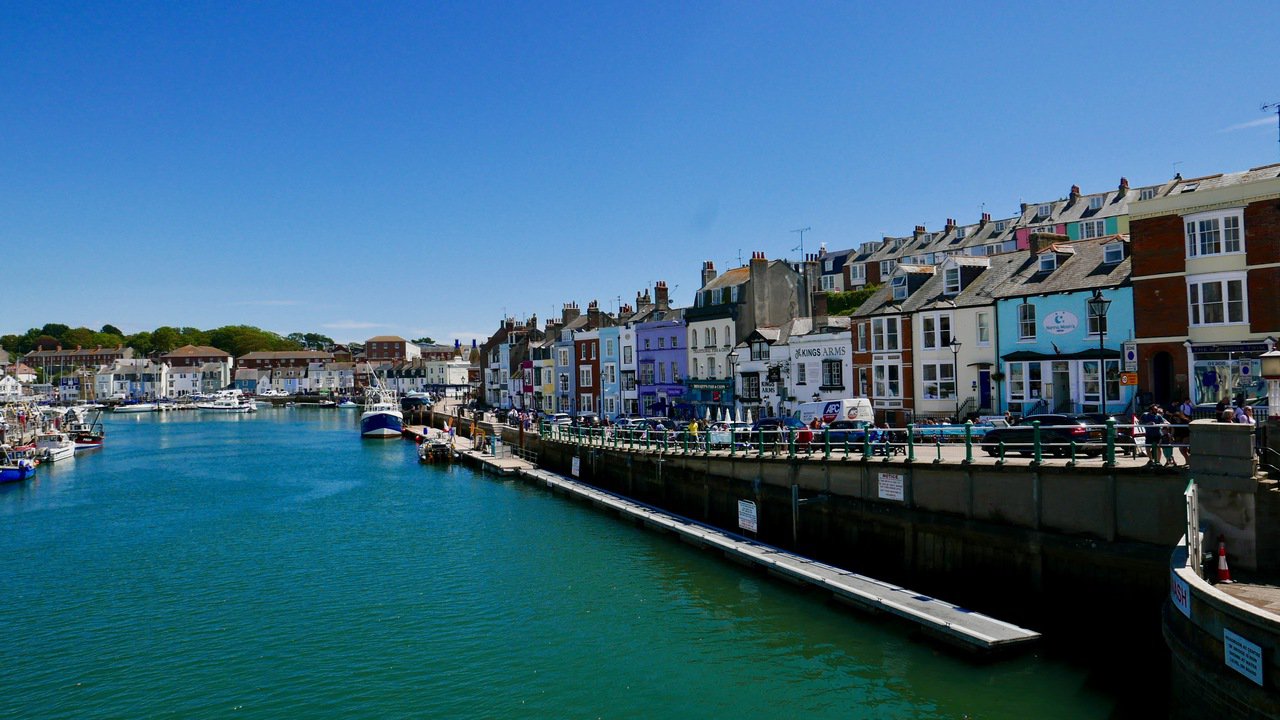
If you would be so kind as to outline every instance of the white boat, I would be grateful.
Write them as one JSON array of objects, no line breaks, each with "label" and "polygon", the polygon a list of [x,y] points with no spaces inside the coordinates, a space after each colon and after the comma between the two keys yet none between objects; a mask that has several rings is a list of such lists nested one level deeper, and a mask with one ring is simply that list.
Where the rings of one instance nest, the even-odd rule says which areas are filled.
[{"label": "white boat", "polygon": [[381,438],[399,437],[403,430],[403,417],[394,391],[379,386],[366,389],[364,410],[360,419],[360,428],[362,437]]},{"label": "white boat", "polygon": [[140,402],[136,403],[118,405],[113,408],[113,413],[129,413],[156,412],[160,411],[160,404],[153,402]]},{"label": "white boat", "polygon": [[345,409],[356,408],[360,407],[359,404],[349,399],[347,399],[337,405],[338,408]]},{"label": "white boat", "polygon": [[66,433],[54,431],[41,433],[37,435],[35,446],[37,456],[48,462],[56,462],[74,457],[77,445]]},{"label": "white boat", "polygon": [[209,398],[196,404],[197,409],[221,412],[246,413],[257,412],[256,402],[246,396],[238,389],[219,391]]}]

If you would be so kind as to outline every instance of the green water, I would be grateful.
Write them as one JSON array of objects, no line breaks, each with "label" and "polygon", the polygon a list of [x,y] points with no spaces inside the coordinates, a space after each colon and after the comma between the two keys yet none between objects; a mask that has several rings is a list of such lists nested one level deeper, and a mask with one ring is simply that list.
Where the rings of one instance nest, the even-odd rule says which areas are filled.
[{"label": "green water", "polygon": [[820,595],[793,589],[524,483],[480,475],[462,466],[420,466],[405,441],[361,441],[350,410],[270,409],[251,417],[177,414],[108,417],[107,447],[40,470],[35,481],[0,487],[0,524],[5,538],[0,574],[6,608],[0,613],[1,717],[30,718],[399,718],[1098,718],[1113,713],[1116,701],[1087,685],[1085,670],[1035,655],[987,665],[970,664],[912,639],[907,631],[824,604]]}]

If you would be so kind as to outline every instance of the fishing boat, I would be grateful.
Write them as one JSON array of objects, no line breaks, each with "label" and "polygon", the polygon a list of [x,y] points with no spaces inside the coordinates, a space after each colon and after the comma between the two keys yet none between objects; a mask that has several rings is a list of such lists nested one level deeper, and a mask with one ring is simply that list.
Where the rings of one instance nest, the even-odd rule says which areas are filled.
[{"label": "fishing boat", "polygon": [[360,418],[361,437],[374,438],[400,437],[403,429],[403,415],[399,408],[394,391],[378,385],[366,389],[364,411]]},{"label": "fishing boat", "polygon": [[196,404],[197,409],[220,412],[243,413],[257,412],[257,405],[252,399],[244,395],[240,389],[219,390],[205,400]]},{"label": "fishing boat", "polygon": [[8,445],[0,445],[0,483],[23,481],[31,477],[35,473],[36,463],[29,459],[16,456]]},{"label": "fishing boat", "polygon": [[55,462],[72,458],[76,450],[76,442],[66,433],[58,431],[48,431],[37,434],[35,445],[36,456],[47,462]]},{"label": "fishing boat", "polygon": [[446,438],[439,436],[428,439],[421,443],[418,449],[419,461],[424,463],[450,462],[454,456],[454,451]]},{"label": "fishing boat", "polygon": [[100,421],[101,409],[95,410],[92,417],[88,416],[84,408],[74,407],[68,409],[61,422],[62,430],[68,434],[74,442],[77,451],[100,449],[103,445],[105,433]]}]

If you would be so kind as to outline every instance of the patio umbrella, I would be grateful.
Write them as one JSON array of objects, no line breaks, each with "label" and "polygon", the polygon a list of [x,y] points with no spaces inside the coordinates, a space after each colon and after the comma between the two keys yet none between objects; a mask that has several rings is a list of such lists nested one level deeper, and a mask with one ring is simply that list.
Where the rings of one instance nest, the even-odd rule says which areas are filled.
[{"label": "patio umbrella", "polygon": [[735,423],[740,421],[739,415],[739,411],[736,407],[733,411],[731,419]]}]

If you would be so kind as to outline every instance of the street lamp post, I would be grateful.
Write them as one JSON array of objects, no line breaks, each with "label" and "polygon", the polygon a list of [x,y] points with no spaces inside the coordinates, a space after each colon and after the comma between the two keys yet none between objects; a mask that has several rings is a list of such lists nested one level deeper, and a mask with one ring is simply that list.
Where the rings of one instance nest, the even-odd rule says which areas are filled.
[{"label": "street lamp post", "polygon": [[960,423],[960,412],[958,367],[958,353],[962,344],[955,336],[951,336],[949,345],[953,355],[953,392],[955,399],[956,410],[955,415],[955,422]]},{"label": "street lamp post", "polygon": [[736,347],[727,355],[727,360],[729,368],[729,383],[730,399],[728,411],[730,416],[729,419],[733,420],[736,413],[736,406],[738,398],[736,368],[740,357],[739,353]]},{"label": "street lamp post", "polygon": [[1104,353],[1105,322],[1111,301],[1103,297],[1101,289],[1095,289],[1092,296],[1087,302],[1089,314],[1096,317],[1099,342],[1099,358],[1098,371],[1100,407],[1103,415],[1107,415],[1106,402],[1106,381],[1104,369],[1105,364]]}]

